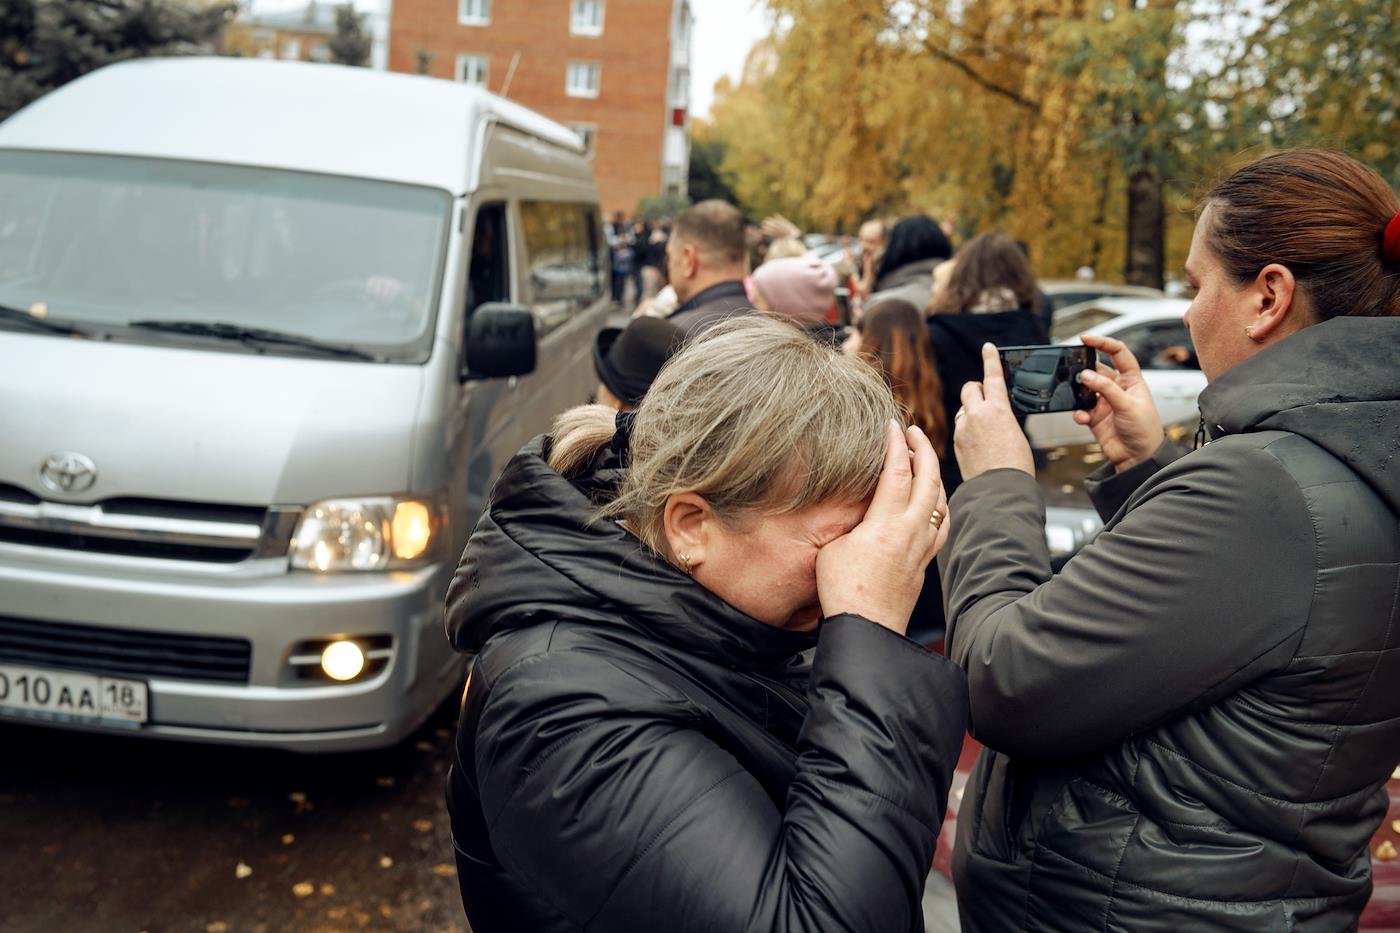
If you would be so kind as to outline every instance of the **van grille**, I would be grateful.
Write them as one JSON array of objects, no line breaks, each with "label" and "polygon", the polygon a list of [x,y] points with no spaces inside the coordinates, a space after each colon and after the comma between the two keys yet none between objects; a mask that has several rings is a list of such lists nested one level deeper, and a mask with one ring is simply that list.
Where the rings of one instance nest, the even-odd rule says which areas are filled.
[{"label": "van grille", "polygon": [[57,623],[0,616],[0,661],[119,676],[164,678],[225,683],[248,683],[252,645],[246,639],[218,638]]},{"label": "van grille", "polygon": [[113,498],[87,506],[45,501],[20,487],[0,483],[0,542],[81,552],[206,563],[236,563],[257,556],[284,554],[298,511],[130,497]]}]

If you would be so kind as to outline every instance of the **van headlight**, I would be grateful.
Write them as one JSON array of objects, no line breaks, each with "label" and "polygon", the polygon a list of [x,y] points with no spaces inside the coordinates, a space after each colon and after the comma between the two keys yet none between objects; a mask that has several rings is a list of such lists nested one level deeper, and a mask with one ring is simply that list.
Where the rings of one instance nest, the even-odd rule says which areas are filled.
[{"label": "van headlight", "polygon": [[420,565],[435,555],[444,528],[443,509],[435,498],[360,497],[326,500],[312,504],[304,510],[290,545],[290,560],[292,568],[324,572],[394,570]]}]

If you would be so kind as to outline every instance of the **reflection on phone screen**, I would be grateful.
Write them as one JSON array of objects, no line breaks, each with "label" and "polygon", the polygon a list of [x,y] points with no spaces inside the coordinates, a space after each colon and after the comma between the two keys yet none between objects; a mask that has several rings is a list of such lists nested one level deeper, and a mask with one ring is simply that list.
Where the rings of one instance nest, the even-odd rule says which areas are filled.
[{"label": "reflection on phone screen", "polygon": [[1033,414],[1093,409],[1097,394],[1080,383],[1078,376],[1084,370],[1094,365],[1094,354],[1091,348],[1080,346],[1027,346],[1023,347],[1006,347],[999,350],[1010,397],[1014,408],[1024,414]]}]

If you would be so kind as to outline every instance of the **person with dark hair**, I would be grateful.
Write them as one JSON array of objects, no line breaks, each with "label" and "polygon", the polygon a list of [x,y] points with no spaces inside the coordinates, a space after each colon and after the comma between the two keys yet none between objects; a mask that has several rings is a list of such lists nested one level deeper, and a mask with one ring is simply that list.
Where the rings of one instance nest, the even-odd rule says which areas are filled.
[{"label": "person with dark hair", "polygon": [[913,215],[900,220],[889,232],[887,243],[877,266],[873,292],[863,305],[867,310],[882,300],[898,298],[922,308],[929,303],[932,287],[932,273],[935,266],[953,255],[953,247],[937,222],[924,215]]},{"label": "person with dark hair", "polygon": [[639,404],[664,364],[679,348],[683,340],[681,332],[670,321],[644,316],[633,319],[625,328],[605,328],[596,335],[593,350],[594,366],[600,382],[595,396],[598,403],[619,411],[632,410]]},{"label": "person with dark hair", "polygon": [[965,481],[950,503],[957,520],[940,562],[947,596],[950,656],[968,671],[974,735],[986,746],[963,799],[953,864],[964,930],[1354,930],[1371,892],[1370,840],[1387,810],[1386,782],[1400,757],[1400,474],[1396,457],[1400,399],[1400,200],[1378,174],[1342,153],[1300,149],[1268,156],[1231,175],[1202,201],[1185,271],[1196,292],[1185,318],[1208,384],[1200,397],[1204,445],[1189,453],[1168,443],[1137,361],[1121,342],[1104,336],[1082,338],[1113,361],[1082,380],[1099,393],[1097,407],[1074,418],[1091,429],[1108,463],[1087,481],[1106,527],[1053,577],[1043,531],[1044,505],[993,348],[986,348],[984,378],[965,387],[954,440]]},{"label": "person with dark hair", "polygon": [[[960,390],[965,383],[982,378],[981,346],[989,342],[997,346],[1034,345],[1048,342],[1048,328],[1035,310],[1038,292],[1036,282],[1024,253],[1003,233],[982,233],[965,244],[955,256],[950,277],[929,308],[928,332],[943,381],[943,404],[949,420],[961,405]],[[946,484],[955,491],[963,479],[950,445],[942,450]]]},{"label": "person with dark hair", "polygon": [[[907,419],[922,430],[938,453],[941,461],[950,456],[948,416],[944,410],[943,385],[927,334],[922,311],[906,301],[891,298],[876,305],[861,320],[857,334],[846,346],[847,350],[872,366],[889,386]],[[945,624],[941,587],[936,564],[930,563],[925,575],[925,584],[910,620],[908,636],[924,645],[943,638]]]},{"label": "person with dark hair", "polygon": [[677,217],[666,248],[666,266],[670,282],[680,303],[669,317],[688,337],[723,319],[753,311],[743,281],[747,271],[746,227],[742,215],[736,207],[717,198],[694,204]]}]

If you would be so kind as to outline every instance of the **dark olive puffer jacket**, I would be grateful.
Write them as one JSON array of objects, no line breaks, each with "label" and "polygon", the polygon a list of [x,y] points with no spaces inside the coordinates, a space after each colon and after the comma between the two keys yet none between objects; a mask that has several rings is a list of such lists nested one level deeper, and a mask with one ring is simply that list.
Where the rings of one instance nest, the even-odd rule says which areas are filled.
[{"label": "dark olive puffer jacket", "polygon": [[448,793],[463,898],[473,931],[498,931],[914,931],[922,929],[920,903],[966,722],[965,680],[959,667],[898,635],[853,615],[827,620],[818,637],[770,628],[733,609],[643,548],[614,522],[588,523],[595,498],[605,498],[617,472],[601,469],[573,485],[548,468],[543,441],[535,441],[508,464],[465,553],[448,598],[448,631],[456,647],[477,653],[463,708]]},{"label": "dark olive puffer jacket", "polygon": [[1386,812],[1385,782],[1400,757],[1400,319],[1339,319],[1305,329],[1233,368],[1203,393],[1200,407],[1215,440],[1185,457],[1162,450],[1154,461],[1090,485],[1107,520],[1103,533],[1052,579],[1041,529],[1043,511],[1034,481],[1016,471],[994,471],[965,483],[951,502],[951,539],[941,558],[948,601],[951,654],[968,671],[973,733],[987,745],[962,804],[954,869],[965,930],[1336,931],[1352,929],[1371,892],[1368,842]]}]

